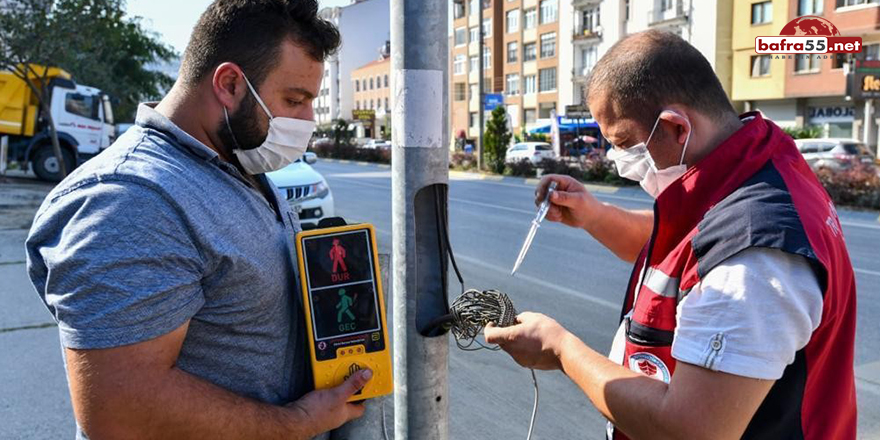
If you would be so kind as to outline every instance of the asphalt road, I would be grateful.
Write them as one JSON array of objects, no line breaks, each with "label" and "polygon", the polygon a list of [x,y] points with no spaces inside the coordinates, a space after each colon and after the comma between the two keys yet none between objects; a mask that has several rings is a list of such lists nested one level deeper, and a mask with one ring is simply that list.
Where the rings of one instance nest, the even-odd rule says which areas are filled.
[{"label": "asphalt road", "polygon": [[[527,258],[514,279],[508,275],[535,211],[533,200],[534,187],[523,180],[478,180],[457,174],[450,177],[450,229],[452,245],[468,288],[497,289],[508,293],[519,311],[536,311],[550,315],[596,350],[607,353],[617,324],[621,297],[632,266],[619,260],[586,233],[547,221],[540,229]],[[520,368],[504,352],[462,352],[450,344],[450,426],[452,439],[525,438],[534,393],[528,371]],[[880,224],[875,214],[840,211],[841,218],[858,282],[858,326],[856,360],[859,407],[859,438],[880,440],[880,327],[871,319],[880,313]],[[321,161],[314,167],[328,179],[336,201],[337,214],[350,220],[371,222],[377,227],[380,251],[391,253],[391,173],[387,168]],[[562,373],[538,372],[541,397],[534,438],[593,439],[604,438],[604,420],[580,391]],[[629,208],[651,209],[651,200],[641,191],[624,189],[613,194],[594,192],[599,199]],[[457,283],[450,278],[450,296],[455,296]]]},{"label": "asphalt road", "polygon": [[[540,229],[528,257],[515,279],[508,275],[534,212],[533,187],[520,180],[499,181],[477,180],[454,174],[450,181],[450,207],[451,241],[468,287],[507,291],[520,311],[537,311],[551,315],[597,350],[606,352],[617,324],[620,297],[631,269],[583,232],[548,222]],[[30,284],[25,273],[23,243],[34,211],[50,187],[31,183],[26,185],[0,184],[0,439],[73,438],[74,426],[56,329]],[[450,342],[450,439],[525,439],[534,391],[529,374],[502,352],[461,352]],[[880,328],[872,319],[880,312],[880,263],[877,249],[880,244],[880,227],[876,213],[840,212],[859,287],[859,305],[856,366],[859,406],[859,438],[880,440]],[[352,221],[369,221],[377,227],[381,252],[391,253],[391,185],[389,169],[321,161],[314,167],[326,176],[335,195],[337,212]],[[541,395],[534,439],[603,439],[604,421],[577,388],[560,373],[537,372]],[[614,194],[596,193],[600,199],[631,208],[650,208],[651,200],[638,191],[621,190]],[[450,295],[454,297],[456,284],[450,283]]]}]

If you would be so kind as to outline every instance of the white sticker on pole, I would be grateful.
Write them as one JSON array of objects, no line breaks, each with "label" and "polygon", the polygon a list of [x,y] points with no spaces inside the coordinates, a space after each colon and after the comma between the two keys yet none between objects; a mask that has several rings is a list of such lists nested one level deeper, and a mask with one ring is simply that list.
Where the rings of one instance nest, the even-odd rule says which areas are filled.
[{"label": "white sticker on pole", "polygon": [[403,69],[395,71],[394,84],[394,107],[392,117],[392,134],[395,145],[414,148],[441,148],[443,144],[443,72],[439,70],[416,70]]}]

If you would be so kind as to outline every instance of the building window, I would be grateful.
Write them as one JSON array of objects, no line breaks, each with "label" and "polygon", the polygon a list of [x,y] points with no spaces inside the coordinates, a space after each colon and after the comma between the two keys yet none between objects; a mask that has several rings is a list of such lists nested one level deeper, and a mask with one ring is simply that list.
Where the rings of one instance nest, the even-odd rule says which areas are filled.
[{"label": "building window", "polygon": [[476,72],[478,69],[478,56],[474,55],[473,55],[469,57],[469,72]]},{"label": "building window", "polygon": [[534,8],[524,11],[523,29],[530,29],[535,27],[537,23],[537,10]]},{"label": "building window", "polygon": [[506,29],[507,33],[517,32],[519,29],[519,25],[520,9],[515,9],[507,12],[506,15]]},{"label": "building window", "polygon": [[538,119],[546,119],[551,118],[551,113],[556,107],[556,103],[540,103],[539,106]]},{"label": "building window", "polygon": [[546,58],[555,56],[556,42],[556,35],[555,31],[550,33],[540,35],[540,50],[541,58]]},{"label": "building window", "polygon": [[466,100],[466,83],[454,83],[454,101],[462,101]]},{"label": "building window", "polygon": [[485,19],[482,26],[483,32],[483,38],[487,38],[491,36],[492,32],[492,23],[491,19]]},{"label": "building window", "polygon": [[542,0],[540,4],[540,23],[543,24],[554,22],[557,20],[557,0]]},{"label": "building window", "polygon": [[374,89],[374,81],[372,77],[369,80],[369,89],[372,90]]},{"label": "building window", "polygon": [[765,2],[756,3],[752,4],[751,19],[751,25],[764,24],[772,22],[773,17],[772,1],[763,1]]},{"label": "building window", "polygon": [[798,16],[811,15],[821,15],[823,12],[823,8],[824,0],[799,0],[798,5]]},{"label": "building window", "polygon": [[469,115],[469,125],[471,128],[475,128],[478,126],[477,113],[478,112],[470,112]]},{"label": "building window", "polygon": [[384,76],[384,87],[389,87],[389,77],[386,73]]},{"label": "building window", "polygon": [[630,0],[625,0],[625,20],[630,20]]},{"label": "building window", "polygon": [[756,56],[751,56],[751,77],[764,77],[770,75],[770,67],[772,58],[771,55],[760,55]]},{"label": "building window", "polygon": [[598,50],[597,46],[591,46],[581,50],[581,70],[580,74],[586,77],[595,65],[597,61],[598,57]]},{"label": "building window", "polygon": [[516,41],[507,43],[507,63],[513,63],[518,61],[518,43]]},{"label": "building window", "polygon": [[474,83],[469,85],[469,99],[475,102],[477,101],[477,97],[479,93],[479,85],[476,83]]},{"label": "building window", "polygon": [[355,105],[355,109],[358,110],[360,110],[360,101],[356,101]]},{"label": "building window", "polygon": [[454,41],[455,46],[461,46],[467,44],[466,40],[467,36],[465,27],[455,28]]},{"label": "building window", "polygon": [[876,4],[880,3],[880,0],[836,0],[836,7],[839,8],[849,6],[863,5],[870,4]]},{"label": "building window", "polygon": [[534,109],[524,109],[523,116],[524,114],[524,120],[526,124],[534,124],[536,121],[536,110]]},{"label": "building window", "polygon": [[820,61],[817,56],[809,55],[795,55],[795,72],[797,73],[820,72]]},{"label": "building window", "polygon": [[474,16],[478,14],[478,5],[480,0],[469,0],[468,5],[469,6],[469,10],[468,14],[472,16]]},{"label": "building window", "polygon": [[519,74],[507,74],[506,79],[505,90],[507,95],[519,95]]},{"label": "building window", "polygon": [[492,51],[487,48],[484,52],[483,63],[483,68],[484,70],[488,70],[491,66],[491,52]]},{"label": "building window", "polygon": [[367,81],[368,80],[364,79],[362,81],[362,90],[366,91],[367,89]]},{"label": "building window", "polygon": [[472,42],[477,42],[479,39],[479,30],[477,26],[469,28],[469,42],[474,43]]},{"label": "building window", "polygon": [[876,60],[880,59],[880,44],[870,44],[868,45],[864,45],[863,48],[864,60]]},{"label": "building window", "polygon": [[360,84],[359,80],[355,80],[355,91],[358,92],[360,91]]},{"label": "building window", "polygon": [[536,43],[528,43],[523,45],[523,60],[527,62],[528,61],[532,61],[536,59]]},{"label": "building window", "polygon": [[526,75],[524,78],[524,94],[532,94],[536,93],[536,75]]},{"label": "building window", "polygon": [[849,58],[847,54],[834,54],[832,61],[832,69],[842,69],[844,65],[845,65],[849,62]]},{"label": "building window", "polygon": [[386,98],[385,97],[384,102],[385,111],[388,112],[390,111],[389,100],[390,99]]},{"label": "building window", "polygon": [[369,109],[374,109],[374,100],[371,99],[369,105]]},{"label": "building window", "polygon": [[675,0],[661,0],[661,10],[663,11],[667,11],[672,9]]},{"label": "building window", "polygon": [[545,69],[539,69],[539,92],[547,92],[556,90],[557,85],[556,76],[556,68],[549,68]]},{"label": "building window", "polygon": [[453,73],[456,75],[463,74],[465,69],[466,55],[460,54],[455,56],[454,60],[453,69]]},{"label": "building window", "polygon": [[600,8],[601,7],[597,6],[592,8],[584,10],[582,13],[582,28],[581,30],[583,34],[591,34],[597,31],[599,25],[600,13]]},{"label": "building window", "polygon": [[453,7],[454,19],[459,19],[464,17],[465,16],[464,11],[465,13],[464,5],[460,3],[453,3]]}]

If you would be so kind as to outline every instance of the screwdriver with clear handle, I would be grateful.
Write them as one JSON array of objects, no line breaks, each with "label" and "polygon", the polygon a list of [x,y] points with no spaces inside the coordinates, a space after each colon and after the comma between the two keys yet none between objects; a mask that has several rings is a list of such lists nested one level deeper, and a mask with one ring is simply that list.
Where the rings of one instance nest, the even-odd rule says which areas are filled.
[{"label": "screwdriver with clear handle", "polygon": [[544,200],[539,207],[537,215],[533,220],[527,236],[523,244],[516,261],[511,272],[511,276],[513,276],[521,265],[532,243],[540,224],[545,218],[550,207],[550,199],[551,195],[555,190],[557,186],[557,182],[551,182]]}]

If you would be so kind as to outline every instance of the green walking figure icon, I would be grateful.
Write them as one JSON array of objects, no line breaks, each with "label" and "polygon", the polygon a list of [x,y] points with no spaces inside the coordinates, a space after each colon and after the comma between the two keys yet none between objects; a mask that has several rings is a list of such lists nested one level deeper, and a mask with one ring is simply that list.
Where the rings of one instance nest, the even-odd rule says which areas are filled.
[{"label": "green walking figure icon", "polygon": [[340,301],[336,307],[339,310],[337,316],[337,322],[341,324],[342,320],[343,314],[346,314],[349,318],[349,320],[354,321],[355,317],[351,311],[350,308],[354,301],[352,298],[347,295],[345,289],[340,289],[338,293],[340,297]]}]

